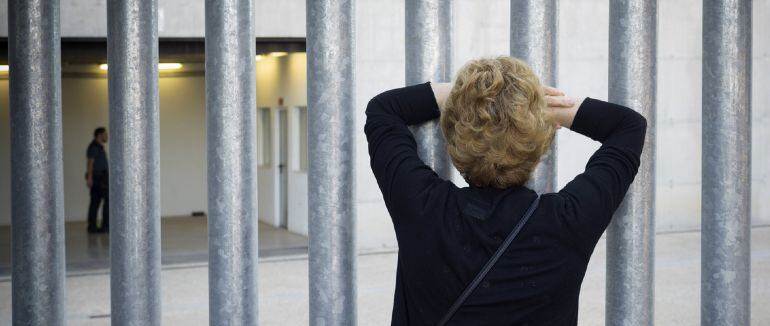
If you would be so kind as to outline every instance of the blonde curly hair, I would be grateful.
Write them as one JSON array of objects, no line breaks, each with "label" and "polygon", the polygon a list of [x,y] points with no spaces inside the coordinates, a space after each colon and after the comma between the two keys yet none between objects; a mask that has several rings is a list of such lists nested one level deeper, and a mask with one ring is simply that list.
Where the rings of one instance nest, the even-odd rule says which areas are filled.
[{"label": "blonde curly hair", "polygon": [[440,116],[440,125],[446,140],[447,150],[454,164],[469,184],[482,187],[507,188],[524,184],[553,140],[556,127],[546,109],[545,96],[538,78],[526,63],[514,58],[504,56],[496,58],[484,58],[469,61],[460,69]]}]

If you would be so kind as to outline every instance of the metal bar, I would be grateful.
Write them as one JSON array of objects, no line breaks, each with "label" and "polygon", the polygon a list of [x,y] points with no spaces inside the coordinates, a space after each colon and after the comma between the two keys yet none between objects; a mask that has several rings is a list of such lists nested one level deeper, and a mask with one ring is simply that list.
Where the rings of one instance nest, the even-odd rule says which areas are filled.
[{"label": "metal bar", "polygon": [[[405,20],[406,84],[411,85],[428,81],[437,82],[450,82],[452,77],[452,16],[453,0],[405,0]],[[417,141],[419,157],[441,177],[445,179],[451,179],[453,168],[451,161],[446,151],[445,141],[437,120],[433,120],[411,128]]]},{"label": "metal bar", "polygon": [[701,282],[701,325],[750,325],[750,228],[751,114],[750,101],[751,97],[752,11],[750,0],[705,0],[703,4],[703,33],[702,98],[703,106],[702,129],[702,259]]},{"label": "metal bar", "polygon": [[161,316],[160,299],[160,218],[159,151],[158,72],[157,0],[115,0],[107,2],[108,34],[107,40],[109,69],[108,73],[110,144],[109,189],[111,224],[110,250],[111,260],[111,320],[114,325],[159,325]]},{"label": "metal bar", "polygon": [[354,0],[307,0],[308,115],[309,176],[308,183],[309,205],[309,225],[310,325],[356,325],[356,291],[355,212],[353,199],[355,178],[355,151],[354,68]]},{"label": "metal bar", "polygon": [[648,126],[639,171],[624,200],[617,211],[607,230],[607,249],[606,325],[652,325],[654,321],[653,291],[654,287],[654,192],[655,186],[654,161],[655,157],[656,45],[656,0],[610,0],[609,46],[609,101],[635,109],[647,118]]},{"label": "metal bar", "polygon": [[[558,36],[558,0],[511,0],[510,41],[510,50],[511,56],[521,59],[528,63],[540,80],[543,85],[556,86],[557,82]],[[557,143],[556,138],[534,171],[527,186],[539,193],[555,192],[557,180],[557,172],[556,157]]]},{"label": "metal bar", "polygon": [[256,148],[256,107],[254,9],[252,0],[206,0],[205,5],[205,48],[208,180],[208,201],[209,213],[208,226],[209,250],[209,324],[214,325],[256,325],[258,321],[258,250]]},{"label": "metal bar", "polygon": [[61,84],[59,2],[44,0],[8,1],[9,58],[11,154],[11,160],[12,264],[12,320],[14,325],[64,325],[65,266],[61,97]]}]

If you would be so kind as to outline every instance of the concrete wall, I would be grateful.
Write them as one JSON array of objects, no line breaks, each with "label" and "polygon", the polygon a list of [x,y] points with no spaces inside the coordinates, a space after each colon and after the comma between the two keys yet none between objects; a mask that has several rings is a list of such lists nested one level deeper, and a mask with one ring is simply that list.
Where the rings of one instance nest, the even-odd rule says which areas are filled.
[{"label": "concrete wall", "polygon": [[[284,0],[280,1],[264,0],[255,0],[255,36],[260,37],[305,37],[305,0]],[[61,37],[106,37],[107,31],[107,23],[106,12],[107,0],[60,0]],[[174,0],[158,0],[158,27],[159,37],[203,37],[205,33],[205,18],[204,1]],[[7,6],[8,0],[0,0],[0,22],[7,21]],[[0,27],[0,37],[6,37],[8,33],[8,24],[2,23]]]},{"label": "concrete wall", "polygon": [[[656,228],[662,231],[700,228],[701,142],[701,60],[702,2],[695,0],[658,1],[658,77],[657,100]],[[589,96],[606,100],[608,85],[608,2],[604,0],[584,0],[580,1],[560,1],[558,86],[572,96]],[[384,90],[404,85],[404,1],[388,2],[372,0],[358,0],[356,12],[356,66],[357,122],[358,130],[363,130],[365,105],[371,97]],[[752,216],[753,224],[770,224],[770,204],[764,199],[770,191],[770,165],[762,163],[770,159],[770,146],[761,140],[770,137],[770,93],[762,90],[770,89],[770,40],[762,32],[770,29],[770,0],[753,1],[753,73]],[[480,56],[495,56],[509,53],[510,0],[455,0],[454,41],[455,70],[468,60]],[[370,170],[365,139],[362,131],[357,136],[357,201],[359,246],[364,250],[391,246],[395,241],[388,215]],[[558,186],[563,186],[584,169],[585,163],[599,144],[564,129],[558,134]]]},{"label": "concrete wall", "polygon": [[[658,31],[657,146],[656,205],[658,230],[676,230],[698,228],[700,224],[701,140],[701,2],[696,0],[658,1]],[[356,146],[358,237],[361,250],[395,246],[395,241],[390,220],[371,172],[363,130],[365,105],[371,97],[384,90],[404,86],[404,1],[357,0],[356,5],[356,90]],[[170,200],[195,204],[205,203],[205,170],[197,164],[205,164],[204,143],[192,145],[194,138],[204,142],[203,81],[190,80],[191,86],[161,78],[161,124],[163,213],[189,213],[195,205],[178,205]],[[559,86],[572,95],[607,99],[608,21],[608,3],[604,0],[560,1]],[[754,42],[753,47],[753,120],[752,217],[755,224],[770,224],[770,204],[764,199],[770,191],[770,165],[762,163],[770,159],[770,147],[763,140],[770,136],[770,93],[763,90],[770,89],[770,40],[762,32],[770,29],[770,0],[753,1]],[[74,158],[65,158],[65,181],[68,219],[84,215],[86,193],[82,183],[82,152],[94,125],[106,123],[106,82],[102,80],[64,81],[65,151],[74,151]],[[469,58],[506,54],[509,50],[509,0],[456,0],[454,28],[456,37],[454,52],[456,69]],[[256,1],[257,14],[266,16],[257,28],[266,31],[273,25],[278,36],[304,36],[304,1],[275,2]],[[587,159],[598,144],[563,129],[559,134],[558,174],[560,187],[582,171]],[[258,96],[259,106],[277,107],[277,94],[283,92],[287,108],[306,104],[303,82],[289,86],[262,82],[268,74],[284,75],[288,68],[259,61]],[[10,213],[8,100],[7,80],[0,80],[0,223],[7,223]],[[75,25],[68,16],[75,16],[72,1],[63,0],[63,36],[74,36]],[[103,9],[87,11],[105,2],[76,1],[95,22],[103,18]],[[268,189],[260,188],[260,215],[268,216],[265,203],[275,202]],[[174,178],[183,179],[185,191],[175,198]],[[297,212],[298,219],[290,217],[290,228],[303,232],[303,225],[292,225],[292,221],[302,221],[303,212]],[[178,86],[177,96],[186,98],[167,98],[166,90]],[[181,21],[202,25],[202,21],[180,15]],[[0,22],[4,19],[5,1],[0,0]],[[260,180],[273,172],[260,169]],[[178,161],[168,161],[175,150]],[[174,3],[169,0],[159,2],[164,6]],[[172,165],[188,170],[173,171]],[[5,24],[0,24],[0,36],[5,30]],[[74,94],[86,94],[76,101]],[[291,189],[300,188],[289,181]],[[305,198],[303,193],[292,198]]]}]

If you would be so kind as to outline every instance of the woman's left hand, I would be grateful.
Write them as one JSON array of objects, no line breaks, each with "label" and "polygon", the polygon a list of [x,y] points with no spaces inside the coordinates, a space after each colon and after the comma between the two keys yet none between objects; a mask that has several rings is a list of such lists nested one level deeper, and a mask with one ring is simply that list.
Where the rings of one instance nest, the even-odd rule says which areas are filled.
[{"label": "woman's left hand", "polygon": [[556,88],[548,86],[543,86],[547,108],[554,116],[554,117],[557,122],[557,128],[561,128],[563,124],[569,128],[576,109],[576,100],[572,98],[566,97],[564,92]]},{"label": "woman's left hand", "polygon": [[543,86],[546,102],[548,107],[559,108],[559,107],[566,108],[571,107],[575,105],[575,101],[573,99],[566,97],[565,93],[562,91],[553,87],[547,86]]}]

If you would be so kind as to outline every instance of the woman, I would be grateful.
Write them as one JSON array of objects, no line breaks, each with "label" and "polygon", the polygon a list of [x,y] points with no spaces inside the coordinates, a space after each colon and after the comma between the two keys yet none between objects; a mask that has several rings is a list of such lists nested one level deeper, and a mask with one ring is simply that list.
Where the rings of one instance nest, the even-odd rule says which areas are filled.
[{"label": "woman", "polygon": [[[529,67],[521,61],[507,57],[469,61],[459,72],[453,85],[428,83],[387,91],[369,101],[365,128],[372,168],[393,222],[399,246],[399,251],[392,325],[436,325],[491,257],[539,195],[523,185],[553,140],[555,129],[562,126],[601,142],[601,146],[589,160],[585,171],[556,193],[542,194],[536,208],[517,236],[486,276],[448,321],[454,325],[576,325],[579,291],[588,262],[594,248],[637,173],[647,122],[641,115],[625,107],[589,98],[575,101],[554,88],[543,88]],[[416,125],[439,118],[451,160],[470,186],[462,188],[440,178],[418,158],[416,143],[407,125]]]}]

